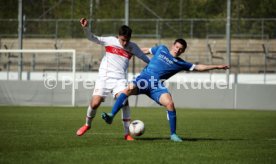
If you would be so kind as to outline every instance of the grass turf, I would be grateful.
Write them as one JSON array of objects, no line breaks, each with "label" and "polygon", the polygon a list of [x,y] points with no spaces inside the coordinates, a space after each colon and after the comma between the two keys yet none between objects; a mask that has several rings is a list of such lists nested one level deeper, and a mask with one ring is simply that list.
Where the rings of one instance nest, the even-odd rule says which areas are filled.
[{"label": "grass turf", "polygon": [[132,108],[132,119],[139,119],[145,122],[146,130],[144,135],[136,138],[135,142],[127,142],[123,140],[123,132],[121,120],[118,114],[112,125],[107,125],[100,117],[101,111],[109,111],[109,108],[100,108],[93,123],[93,127],[83,137],[76,137],[75,132],[84,122],[86,112],[86,108],[54,107],[11,107],[0,106],[0,163],[73,163],[166,163],[274,163],[276,160],[276,111],[268,111],[232,110],[203,110],[177,109],[177,131],[179,135],[183,137],[185,141],[181,143],[175,143],[169,140],[169,127],[164,108],[155,108],[151,109],[141,108]]}]

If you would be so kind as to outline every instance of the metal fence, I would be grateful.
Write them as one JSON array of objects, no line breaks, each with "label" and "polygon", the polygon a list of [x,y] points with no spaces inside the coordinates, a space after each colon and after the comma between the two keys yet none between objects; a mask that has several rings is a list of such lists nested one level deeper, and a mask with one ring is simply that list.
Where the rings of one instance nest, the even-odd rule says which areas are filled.
[{"label": "metal fence", "polygon": [[[184,59],[196,63],[216,64],[216,60],[219,63],[226,63],[225,48],[226,42],[225,37],[226,23],[226,19],[130,19],[129,25],[133,28],[133,38],[152,38],[158,42],[164,42],[166,38],[172,38],[181,37],[192,40],[199,39],[207,41],[196,43],[203,45],[200,47],[193,47],[193,51],[188,51]],[[276,18],[274,19],[232,19],[232,39],[244,40],[243,42],[239,41],[233,41],[232,45],[231,64],[231,73],[276,73],[276,50],[273,42],[268,41],[276,39]],[[84,38],[84,36],[78,19],[26,19],[24,22],[24,38],[50,38],[54,41],[51,48],[59,49],[63,48],[59,39],[70,38]],[[95,34],[104,36],[109,35],[117,35],[118,27],[124,23],[125,19],[91,19],[89,24],[91,29]],[[0,49],[10,49],[17,48],[17,43],[13,42],[7,46],[4,42],[5,38],[10,38],[17,39],[17,35],[18,19],[0,19]],[[98,59],[89,54],[80,54],[78,51],[77,66],[77,71],[96,71],[100,62],[95,63]],[[17,56],[12,54],[6,55],[4,54],[0,56],[0,70],[17,70]],[[129,71],[138,73],[143,67],[139,60],[130,63]],[[60,60],[57,56],[57,70],[62,67]],[[93,52],[99,56],[104,52]],[[40,69],[37,63],[36,69]],[[242,44],[242,48],[238,47]]]},{"label": "metal fence", "polygon": [[[225,33],[226,19],[130,19],[129,24],[132,28],[134,32],[134,37],[169,38],[167,37],[203,38],[211,34],[221,34]],[[43,37],[66,38],[79,38],[84,36],[80,31],[79,19],[26,19],[23,24],[24,28],[24,37]],[[267,35],[271,38],[276,38],[276,18],[265,18],[261,19],[251,18],[244,18],[240,19],[232,19],[231,32],[233,34],[241,34],[260,35],[264,36]],[[124,24],[125,19],[90,19],[90,26],[94,33],[100,35],[117,34],[117,30],[120,25]],[[0,25],[1,37],[17,37],[18,20],[16,19],[0,19]]]}]

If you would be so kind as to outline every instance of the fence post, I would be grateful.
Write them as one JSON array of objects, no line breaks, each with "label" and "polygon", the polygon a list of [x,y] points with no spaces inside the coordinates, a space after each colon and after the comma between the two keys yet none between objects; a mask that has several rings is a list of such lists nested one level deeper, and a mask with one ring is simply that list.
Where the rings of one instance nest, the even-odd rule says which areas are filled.
[{"label": "fence post", "polygon": [[194,22],[192,18],[190,21],[190,38],[193,39],[193,30]]}]

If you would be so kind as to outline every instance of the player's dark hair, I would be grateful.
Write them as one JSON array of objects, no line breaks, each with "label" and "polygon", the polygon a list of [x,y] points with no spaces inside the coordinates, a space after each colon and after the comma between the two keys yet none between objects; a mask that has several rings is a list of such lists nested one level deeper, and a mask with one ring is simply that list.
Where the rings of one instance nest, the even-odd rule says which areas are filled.
[{"label": "player's dark hair", "polygon": [[176,39],[174,43],[175,45],[178,41],[178,43],[182,44],[185,49],[187,48],[187,42],[183,39]]},{"label": "player's dark hair", "polygon": [[121,36],[125,36],[131,38],[132,30],[131,28],[125,25],[122,25],[119,29],[119,35]]}]

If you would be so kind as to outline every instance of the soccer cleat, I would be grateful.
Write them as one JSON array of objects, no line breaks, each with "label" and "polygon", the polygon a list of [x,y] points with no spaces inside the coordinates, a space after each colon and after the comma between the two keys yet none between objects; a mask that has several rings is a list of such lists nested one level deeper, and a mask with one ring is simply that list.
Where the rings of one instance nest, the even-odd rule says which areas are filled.
[{"label": "soccer cleat", "polygon": [[87,125],[83,125],[81,128],[80,127],[76,133],[76,135],[81,136],[88,130],[90,129],[90,126]]},{"label": "soccer cleat", "polygon": [[128,141],[132,141],[135,140],[131,135],[127,134],[124,136],[124,139]]},{"label": "soccer cleat", "polygon": [[102,120],[103,118],[107,124],[112,124],[113,119],[113,115],[111,113],[107,113],[103,112],[101,116],[102,116]]},{"label": "soccer cleat", "polygon": [[171,140],[175,142],[182,142],[183,141],[180,137],[175,134],[172,134],[170,137]]}]

